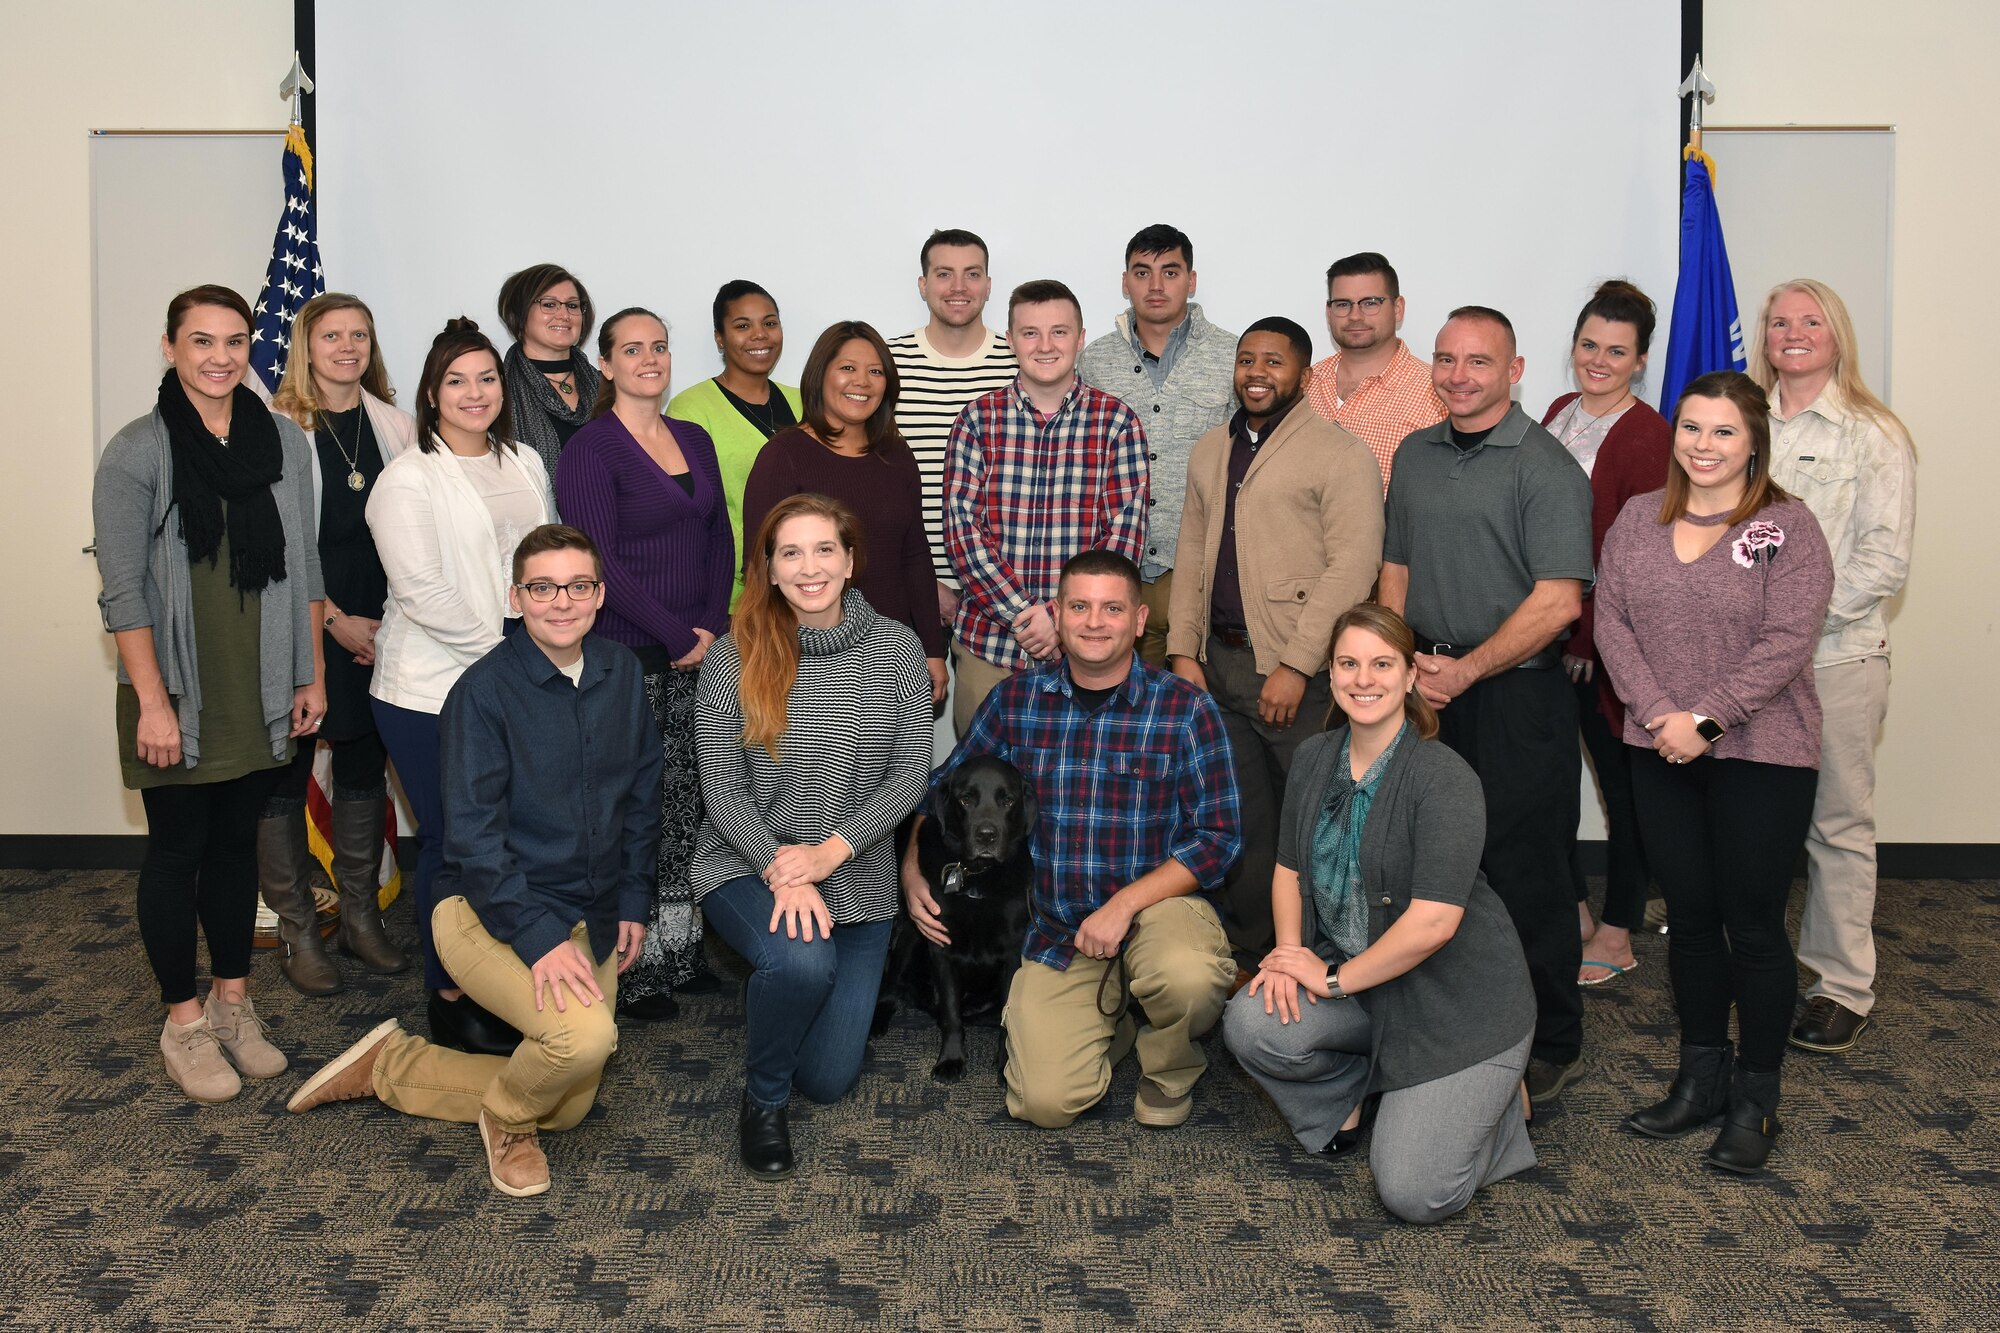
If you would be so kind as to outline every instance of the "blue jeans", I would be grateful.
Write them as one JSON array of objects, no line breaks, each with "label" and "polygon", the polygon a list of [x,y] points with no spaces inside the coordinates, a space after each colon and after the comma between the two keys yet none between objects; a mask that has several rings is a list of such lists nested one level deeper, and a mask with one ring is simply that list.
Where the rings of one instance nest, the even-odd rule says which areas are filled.
[{"label": "blue jeans", "polygon": [[424,984],[430,992],[458,986],[438,958],[432,934],[432,914],[436,905],[435,888],[443,864],[443,813],[441,783],[439,715],[394,706],[378,698],[370,698],[378,732],[388,752],[416,822],[416,863],[409,887],[424,964]]},{"label": "blue jeans", "polygon": [[712,889],[700,902],[709,926],[753,966],[746,1003],[746,1087],[750,1101],[766,1111],[786,1105],[794,1088],[816,1103],[831,1103],[846,1093],[857,1081],[890,943],[892,921],[836,925],[831,939],[791,939],[781,925],[775,934],[769,929],[774,900],[768,886],[756,876],[743,876]]}]

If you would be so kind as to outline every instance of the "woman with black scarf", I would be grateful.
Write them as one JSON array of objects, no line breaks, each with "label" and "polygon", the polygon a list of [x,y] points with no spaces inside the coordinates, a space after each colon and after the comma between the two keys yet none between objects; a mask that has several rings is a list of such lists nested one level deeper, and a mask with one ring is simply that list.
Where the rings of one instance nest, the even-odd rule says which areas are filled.
[{"label": "woman with black scarf", "polygon": [[[160,1044],[170,1077],[195,1102],[224,1102],[241,1090],[240,1076],[271,1078],[287,1068],[286,1057],[269,1042],[247,993],[257,893],[255,825],[277,769],[293,758],[295,740],[315,736],[326,708],[318,650],[323,591],[312,525],[312,452],[302,432],[244,388],[252,314],[240,294],[222,286],[201,286],[172,299],[161,349],[169,363],[154,412],[127,425],[106,445],[94,477],[93,514],[103,620],[119,652],[117,727],[125,786],[139,791],[148,817],[148,844],[136,891],[140,934],[168,1010]],[[207,942],[213,980],[205,1002],[196,997],[197,926]]]},{"label": "woman with black scarf", "polygon": [[503,283],[497,302],[501,320],[516,341],[505,357],[506,396],[511,408],[516,438],[540,455],[546,475],[554,477],[560,452],[574,433],[590,421],[602,378],[583,350],[594,325],[594,309],[583,285],[569,272],[556,264],[539,264],[517,272]]}]

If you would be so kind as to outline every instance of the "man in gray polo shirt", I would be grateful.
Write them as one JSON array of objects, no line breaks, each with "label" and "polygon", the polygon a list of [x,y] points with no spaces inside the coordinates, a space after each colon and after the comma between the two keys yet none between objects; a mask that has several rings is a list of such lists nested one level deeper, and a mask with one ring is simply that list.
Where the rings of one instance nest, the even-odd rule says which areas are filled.
[{"label": "man in gray polo shirt", "polygon": [[1529,966],[1537,1003],[1537,1021],[1527,1078],[1531,1102],[1551,1102],[1582,1069],[1582,1003],[1575,979],[1582,957],[1567,866],[1579,816],[1580,755],[1574,697],[1558,664],[1557,638],[1578,615],[1583,588],[1592,580],[1590,480],[1559,442],[1530,419],[1509,397],[1523,370],[1510,321],[1497,310],[1469,305],[1453,311],[1437,338],[1431,374],[1448,419],[1411,435],[1398,450],[1389,490],[1380,601],[1402,613],[1418,635],[1419,690],[1440,710],[1440,735],[1480,777],[1487,807],[1483,870],[1511,916]]}]

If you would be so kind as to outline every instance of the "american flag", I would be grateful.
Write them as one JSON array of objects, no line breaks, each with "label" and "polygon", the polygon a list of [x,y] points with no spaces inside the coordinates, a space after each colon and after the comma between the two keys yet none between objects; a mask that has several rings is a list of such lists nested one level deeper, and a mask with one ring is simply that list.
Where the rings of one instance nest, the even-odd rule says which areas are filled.
[{"label": "american flag", "polygon": [[289,352],[292,322],[305,302],[325,289],[316,235],[312,153],[301,124],[295,121],[288,128],[282,165],[285,205],[280,217],[263,286],[254,307],[255,324],[252,332],[251,365],[269,392],[275,392],[281,382]]}]

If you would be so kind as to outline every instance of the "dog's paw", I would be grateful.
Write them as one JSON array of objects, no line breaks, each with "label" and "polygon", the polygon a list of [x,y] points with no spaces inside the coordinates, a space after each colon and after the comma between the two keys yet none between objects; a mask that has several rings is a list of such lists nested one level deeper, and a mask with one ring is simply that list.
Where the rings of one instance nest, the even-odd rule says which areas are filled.
[{"label": "dog's paw", "polygon": [[965,1072],[966,1062],[962,1056],[954,1056],[937,1060],[930,1074],[935,1081],[954,1082],[962,1078]]}]

